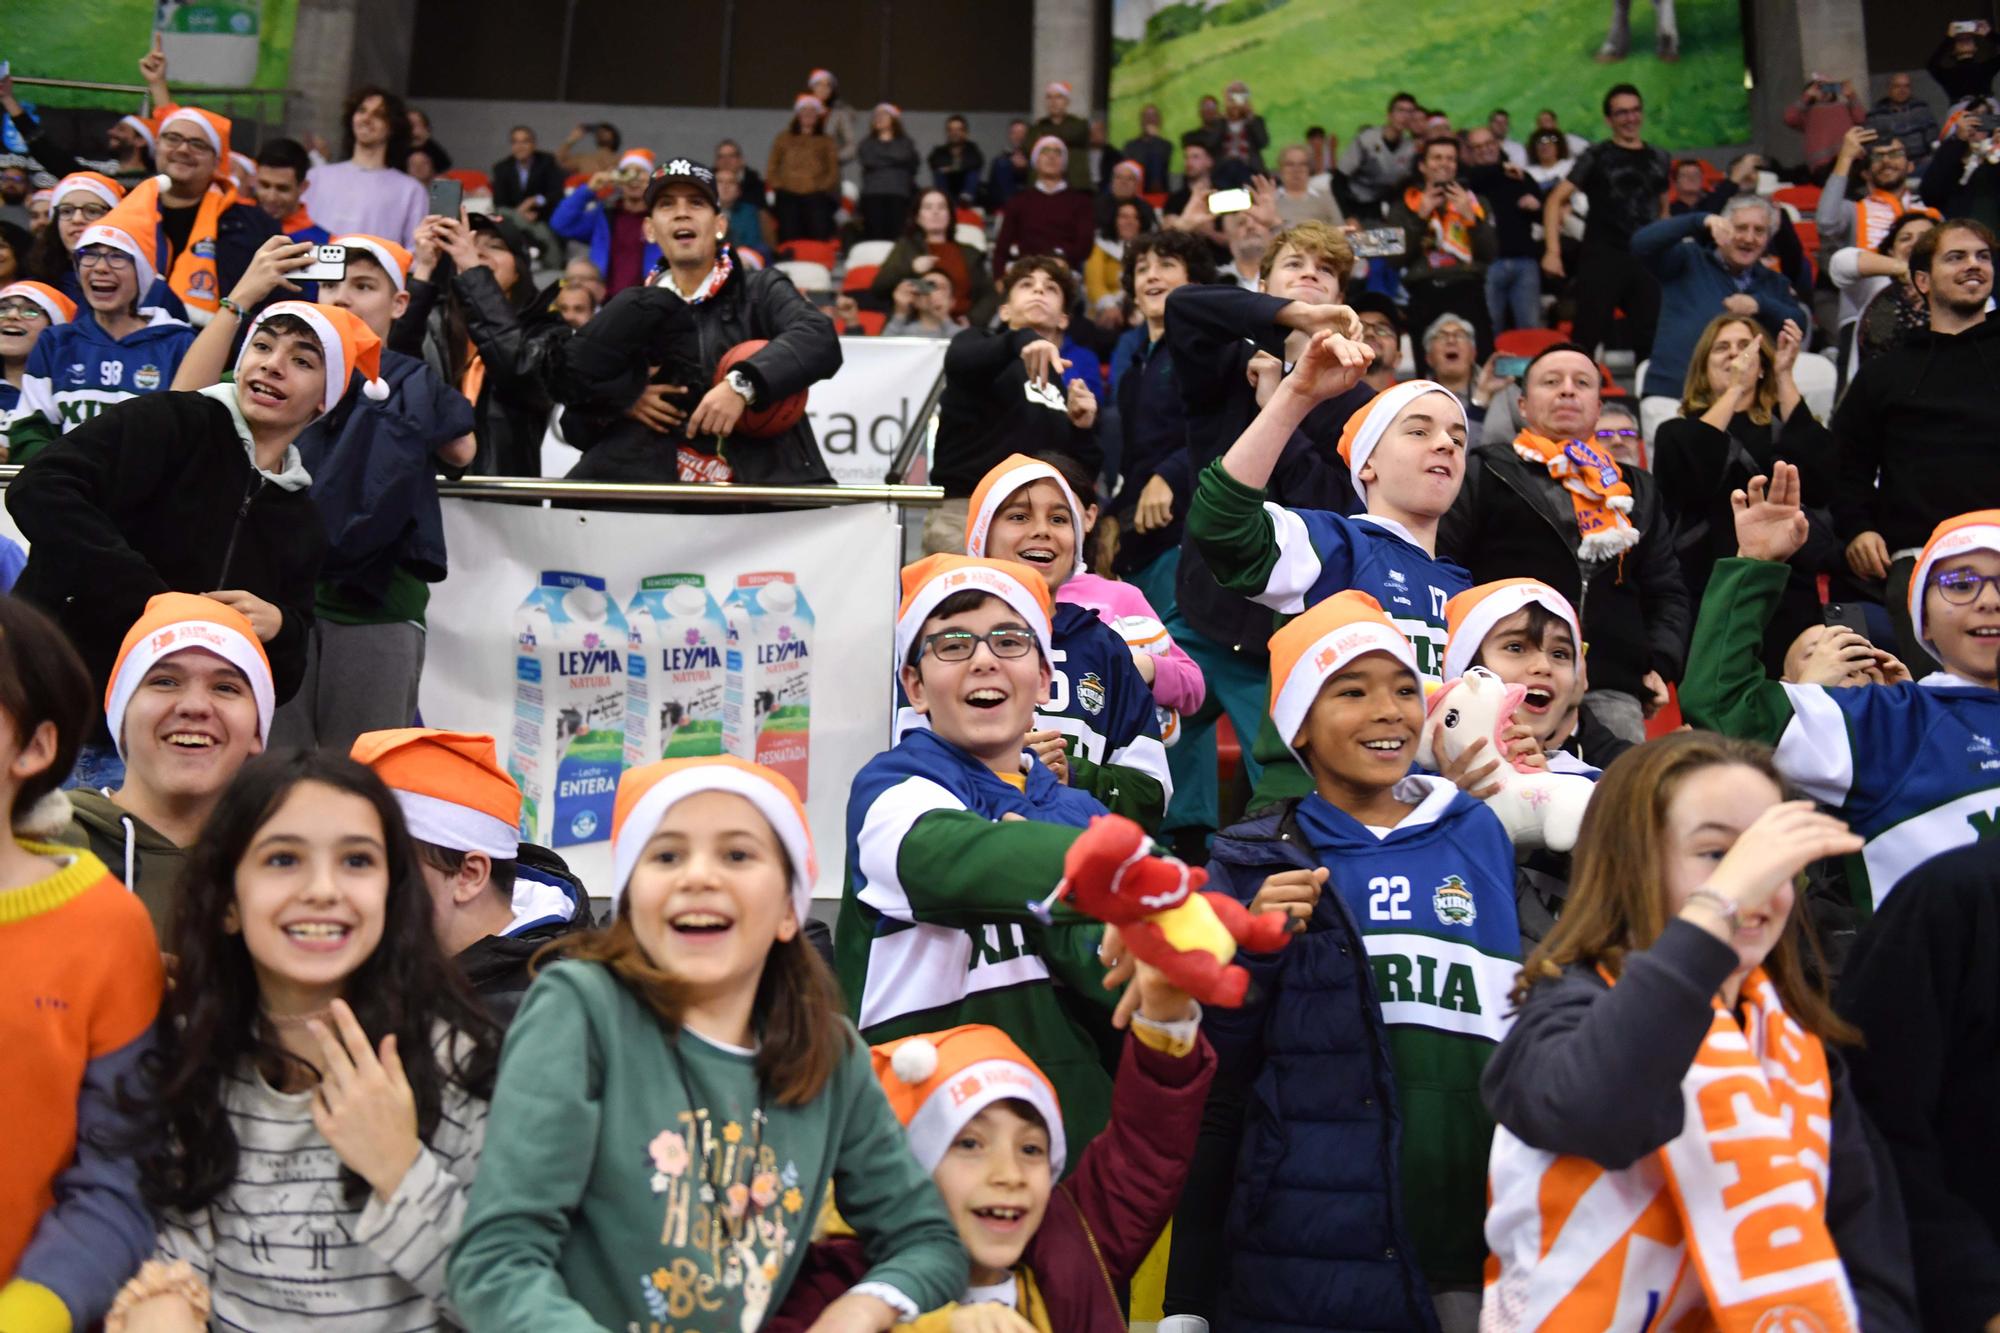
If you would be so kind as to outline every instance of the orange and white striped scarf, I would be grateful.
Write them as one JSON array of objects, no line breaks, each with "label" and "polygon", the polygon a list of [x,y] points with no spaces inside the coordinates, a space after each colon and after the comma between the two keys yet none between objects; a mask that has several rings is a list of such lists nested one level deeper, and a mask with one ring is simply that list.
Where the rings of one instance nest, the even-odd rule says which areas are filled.
[{"label": "orange and white striped scarf", "polygon": [[1919,212],[1941,222],[1941,216],[1936,209],[1925,207],[1908,191],[1899,195],[1878,189],[1870,189],[1866,195],[1855,203],[1856,214],[1853,246],[1874,250],[1886,237],[1897,220],[1906,212]]},{"label": "orange and white striped scarf", "polygon": [[[1475,197],[1471,216],[1462,214],[1449,205],[1440,207],[1426,219],[1431,247],[1429,257],[1430,267],[1450,267],[1474,262],[1472,233],[1485,218],[1485,210]],[[1423,218],[1424,190],[1413,186],[1405,190],[1404,202],[1411,212]]]},{"label": "orange and white striped scarf", "polygon": [[1588,561],[1616,558],[1639,542],[1641,535],[1628,519],[1634,505],[1631,487],[1624,479],[1615,461],[1588,441],[1577,439],[1559,442],[1523,429],[1512,444],[1517,455],[1525,461],[1540,465],[1569,494],[1580,536],[1578,555]]},{"label": "orange and white striped scarf", "polygon": [[1775,988],[1760,968],[1742,985],[1743,1022],[1717,1000],[1708,1036],[1682,1084],[1686,1129],[1666,1146],[1621,1171],[1609,1171],[1585,1159],[1530,1148],[1503,1127],[1497,1130],[1490,1160],[1487,1275],[1481,1332],[1642,1333],[1852,1333],[1859,1328],[1857,1305],[1825,1220],[1831,1133],[1830,1075],[1823,1044],[1785,1011]]}]

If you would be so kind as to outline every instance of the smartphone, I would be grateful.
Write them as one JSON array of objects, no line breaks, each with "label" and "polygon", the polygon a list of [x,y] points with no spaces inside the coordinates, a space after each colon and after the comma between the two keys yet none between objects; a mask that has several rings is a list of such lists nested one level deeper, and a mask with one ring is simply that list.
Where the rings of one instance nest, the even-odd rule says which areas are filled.
[{"label": "smartphone", "polygon": [[1833,101],[1839,101],[1843,95],[1842,86],[1838,82],[1830,81],[1821,81],[1818,86],[1822,98]]},{"label": "smartphone", "polygon": [[1406,234],[1399,228],[1375,228],[1362,230],[1352,235],[1352,248],[1358,257],[1367,258],[1400,256],[1406,253]]},{"label": "smartphone", "polygon": [[11,62],[8,60],[0,60],[0,79],[5,79],[11,75]]},{"label": "smartphone", "polygon": [[1824,624],[1831,628],[1840,628],[1850,630],[1866,639],[1870,638],[1866,618],[1860,605],[1844,603],[1827,603],[1823,610]]},{"label": "smartphone", "polygon": [[455,220],[459,219],[463,198],[463,184],[455,179],[441,176],[430,182],[428,213]]},{"label": "smartphone", "polygon": [[1238,188],[1212,191],[1207,198],[1207,207],[1212,215],[1218,216],[1247,210],[1252,207],[1252,197],[1248,189]]},{"label": "smartphone", "polygon": [[1518,381],[1525,372],[1531,358],[1517,355],[1498,355],[1493,362],[1493,373],[1501,377]]},{"label": "smartphone", "polygon": [[344,280],[347,252],[347,247],[337,244],[327,244],[316,247],[311,264],[289,271],[286,275],[288,279],[318,282],[339,282]]},{"label": "smartphone", "polygon": [[[1949,36],[1954,37],[1971,35],[1976,36],[1979,32],[1980,25],[1979,21],[1966,20],[1968,21],[1953,21],[1949,26]],[[4,76],[4,72],[0,72],[0,76]]]}]

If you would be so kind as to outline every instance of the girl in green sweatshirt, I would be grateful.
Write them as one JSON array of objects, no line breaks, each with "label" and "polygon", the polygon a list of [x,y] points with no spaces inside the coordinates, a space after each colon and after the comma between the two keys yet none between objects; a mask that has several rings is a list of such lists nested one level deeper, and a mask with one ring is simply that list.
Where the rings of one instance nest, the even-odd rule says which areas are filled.
[{"label": "girl in green sweatshirt", "polygon": [[460,1317],[482,1333],[636,1330],[640,1333],[755,1330],[784,1301],[832,1182],[870,1261],[861,1281],[820,1315],[815,1333],[886,1329],[960,1295],[968,1262],[933,1184],[911,1155],[827,970],[801,935],[816,871],[806,817],[791,784],[769,769],[727,756],[659,762],[622,775],[614,809],[615,920],[608,928],[579,938],[531,987],[506,1041],[478,1182],[447,1276]]}]

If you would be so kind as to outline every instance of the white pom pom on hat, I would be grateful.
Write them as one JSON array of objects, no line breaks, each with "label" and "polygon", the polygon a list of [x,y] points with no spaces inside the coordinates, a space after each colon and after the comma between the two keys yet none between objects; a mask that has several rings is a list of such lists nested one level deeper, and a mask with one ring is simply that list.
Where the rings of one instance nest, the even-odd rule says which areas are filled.
[{"label": "white pom pom on hat", "polygon": [[938,1048],[928,1038],[916,1037],[899,1044],[892,1057],[891,1064],[892,1073],[903,1083],[914,1086],[929,1080],[936,1073],[939,1057]]}]

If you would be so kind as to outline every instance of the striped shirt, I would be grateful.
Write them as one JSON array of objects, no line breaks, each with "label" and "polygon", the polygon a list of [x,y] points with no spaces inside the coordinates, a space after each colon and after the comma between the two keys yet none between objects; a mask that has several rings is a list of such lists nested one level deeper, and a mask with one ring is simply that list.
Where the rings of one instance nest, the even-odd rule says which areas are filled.
[{"label": "striped shirt", "polygon": [[225,1079],[224,1105],[240,1149],[236,1178],[211,1204],[191,1214],[163,1215],[157,1257],[188,1260],[213,1293],[210,1327],[271,1333],[309,1329],[319,1333],[396,1333],[458,1326],[445,1298],[445,1259],[458,1234],[485,1130],[488,1105],[447,1082],[438,1127],[386,1204],[370,1192],[362,1205],[350,1204],[343,1196],[340,1159],[313,1124],[310,1092],[290,1094],[273,1090],[254,1068],[236,1070]]}]

